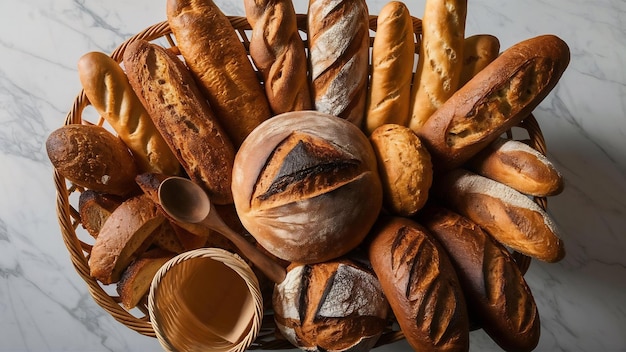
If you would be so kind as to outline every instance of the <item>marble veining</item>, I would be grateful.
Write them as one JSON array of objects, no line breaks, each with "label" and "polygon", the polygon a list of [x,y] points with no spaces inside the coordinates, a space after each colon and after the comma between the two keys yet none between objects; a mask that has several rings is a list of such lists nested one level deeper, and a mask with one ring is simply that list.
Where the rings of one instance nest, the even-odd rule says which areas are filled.
[{"label": "marble veining", "polygon": [[[165,1],[3,0],[0,6],[0,155],[0,351],[157,351],[161,349],[156,339],[145,337],[120,324],[94,302],[72,265],[60,234],[55,211],[55,189],[44,143],[49,133],[61,125],[80,87],[75,64],[81,55],[92,50],[110,52],[125,39],[154,23],[165,20]],[[549,199],[549,213],[562,231],[567,251],[566,259],[556,264],[533,262],[526,277],[536,299],[541,317],[542,331],[537,351],[626,351],[626,229],[626,71],[623,66],[626,53],[626,2],[618,0],[583,1],[579,0],[475,0],[468,4],[467,34],[490,33],[499,37],[503,49],[532,36],[549,33],[557,34],[569,44],[572,56],[569,67],[556,88],[534,112],[547,140],[548,156],[564,174],[566,187],[563,193]],[[481,331],[471,333],[471,351],[499,351],[498,347]],[[215,0],[224,12],[231,15],[245,15],[242,0]],[[406,1],[412,15],[421,17],[425,1]],[[378,13],[387,0],[367,0],[371,14]],[[382,351],[411,350],[404,341],[378,349]],[[297,12],[305,13],[307,1],[296,0]]]}]

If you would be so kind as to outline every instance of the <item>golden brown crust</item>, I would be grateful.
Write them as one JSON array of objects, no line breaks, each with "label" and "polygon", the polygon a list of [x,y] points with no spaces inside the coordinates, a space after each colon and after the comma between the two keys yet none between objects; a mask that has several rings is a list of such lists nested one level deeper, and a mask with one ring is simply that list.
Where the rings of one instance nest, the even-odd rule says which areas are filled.
[{"label": "golden brown crust", "polygon": [[159,269],[169,260],[175,256],[175,253],[160,249],[154,249],[146,252],[130,263],[123,273],[120,280],[117,284],[117,291],[119,294],[122,305],[129,310],[135,307],[148,293],[152,280]]},{"label": "golden brown crust", "polygon": [[46,148],[48,156],[52,164],[59,173],[72,182],[80,186],[100,192],[121,196],[126,196],[138,189],[133,179],[137,174],[137,167],[134,159],[124,143],[105,128],[95,125],[86,125],[72,124],[63,126],[53,131],[46,140]]},{"label": "golden brown crust", "polygon": [[411,115],[409,126],[414,131],[418,132],[434,112],[457,90],[463,63],[463,46],[465,35],[465,26],[467,10],[467,0],[426,0],[422,21],[422,39],[416,71],[413,81],[411,107]]},{"label": "golden brown crust", "polygon": [[124,54],[124,61],[130,83],[146,107],[157,128],[177,157],[189,177],[207,191],[212,201],[218,204],[232,203],[232,194],[230,189],[232,168],[235,151],[231,142],[195,84],[193,78],[180,59],[162,47],[145,41],[136,41],[128,45]]},{"label": "golden brown crust", "polygon": [[180,171],[180,164],[155,127],[153,122],[147,112],[130,85],[124,72],[118,63],[109,56],[100,52],[91,52],[82,56],[78,62],[78,69],[79,77],[85,93],[91,104],[96,110],[110,125],[124,143],[128,146],[137,162],[139,172],[158,172],[176,176]]},{"label": "golden brown crust", "polygon": [[364,129],[369,135],[378,127],[387,123],[393,123],[407,127],[410,117],[409,113],[411,97],[410,92],[411,88],[412,74],[415,51],[415,43],[412,19],[408,9],[404,3],[396,1],[390,1],[381,10],[377,19],[377,28],[372,47],[372,69],[368,96]]},{"label": "golden brown crust", "polygon": [[426,208],[420,213],[419,220],[442,245],[451,258],[466,297],[471,320],[478,324],[501,347],[507,351],[531,351],[537,346],[540,334],[540,319],[532,293],[523,276],[508,250],[489,236],[476,224],[467,218],[445,208],[436,206]]},{"label": "golden brown crust", "polygon": [[383,198],[384,208],[393,215],[410,216],[418,212],[426,203],[433,178],[432,165],[429,152],[410,128],[394,124],[384,124],[373,131],[370,138],[377,159],[377,163],[383,189]]},{"label": "golden brown crust", "polygon": [[407,218],[397,217],[384,217],[379,219],[371,233],[371,242],[369,246],[369,259],[398,322],[409,344],[417,351],[467,351],[469,347],[469,323],[466,305],[461,287],[453,267],[446,253],[424,227]]},{"label": "golden brown crust", "polygon": [[361,128],[364,117],[366,105],[368,82],[369,50],[369,16],[366,3],[362,0],[351,0],[338,2],[329,0],[313,0],[309,2],[308,17],[309,65],[310,63],[312,96],[316,110],[346,119]]},{"label": "golden brown crust", "polygon": [[458,85],[459,88],[466,84],[469,80],[499,56],[500,46],[499,38],[489,34],[478,34],[465,38],[463,45],[463,62]]},{"label": "golden brown crust", "polygon": [[516,44],[505,51],[461,88],[440,107],[417,133],[427,145],[432,156],[435,168],[448,170],[461,165],[510,128],[516,125],[529,114],[548,94],[557,83],[569,62],[569,48],[564,41],[553,35],[544,35],[525,40]]},{"label": "golden brown crust", "polygon": [[267,99],[245,50],[229,20],[211,0],[167,0],[167,20],[177,41],[177,46],[220,122],[228,134],[235,147],[239,146],[248,134],[259,124],[271,116],[269,105]]},{"label": "golden brown crust", "polygon": [[123,202],[123,198],[90,190],[85,190],[80,195],[78,208],[81,224],[90,235],[95,238],[97,237],[102,226],[111,213]]},{"label": "golden brown crust", "polygon": [[295,11],[291,0],[280,0],[276,1],[264,0],[244,0],[247,19],[252,28],[252,35],[250,39],[249,49],[250,55],[255,65],[263,77],[266,96],[274,114],[278,114],[291,111],[308,110],[312,109],[312,103],[307,72],[307,59],[303,42],[298,30]]}]

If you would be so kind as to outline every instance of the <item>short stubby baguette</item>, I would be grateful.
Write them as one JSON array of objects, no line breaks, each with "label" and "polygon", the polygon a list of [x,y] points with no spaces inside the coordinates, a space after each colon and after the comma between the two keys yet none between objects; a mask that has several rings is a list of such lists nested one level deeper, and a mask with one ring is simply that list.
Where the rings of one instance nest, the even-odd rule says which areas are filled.
[{"label": "short stubby baguette", "polygon": [[298,30],[295,11],[291,0],[244,0],[246,17],[252,28],[252,33],[249,46],[250,57],[263,77],[266,95],[273,113],[278,114],[291,111],[310,110],[313,105],[309,87],[307,59],[303,41]]},{"label": "short stubby baguette", "polygon": [[232,193],[230,189],[232,169],[235,151],[232,143],[199,90],[190,73],[179,58],[161,46],[143,40],[139,40],[128,45],[124,54],[124,62],[131,85],[150,114],[156,127],[175,154],[189,177],[203,188],[216,204],[232,203]]},{"label": "short stubby baguette", "polygon": [[308,10],[308,37],[312,95],[315,109],[321,112],[340,117],[350,121],[361,129],[363,123],[366,105],[368,82],[369,58],[369,14],[367,6],[364,0],[347,0],[343,1],[329,0],[310,0]]},{"label": "short stubby baguette", "polygon": [[378,219],[370,234],[368,251],[371,264],[379,280],[397,321],[408,343],[417,351],[469,351],[469,320],[465,298],[456,273],[446,252],[424,227],[411,219],[402,217],[383,217]]},{"label": "short stubby baguette", "polygon": [[506,50],[462,87],[443,104],[437,110],[417,133],[427,145],[432,156],[435,168],[447,170],[460,166],[506,131],[527,117],[555,86],[569,63],[569,48],[563,40],[553,35],[543,35],[519,42]]},{"label": "short stubby baguette", "polygon": [[458,86],[459,88],[466,84],[469,80],[484,68],[490,63],[497,58],[500,52],[500,42],[497,37],[489,34],[477,34],[465,38],[463,46],[463,62]]},{"label": "short stubby baguette", "polygon": [[501,183],[460,168],[441,175],[438,180],[434,193],[453,210],[467,217],[476,223],[497,240],[508,247],[528,256],[547,262],[556,262],[561,260],[565,255],[564,245],[561,239],[559,230],[552,218],[540,207],[527,196]]},{"label": "short stubby baguette", "polygon": [[531,351],[537,346],[540,335],[540,318],[535,300],[527,283],[509,251],[483,231],[477,224],[455,212],[440,206],[428,206],[418,215],[418,221],[425,226],[446,250],[455,268],[466,298],[471,321],[481,328],[501,347],[506,351]]},{"label": "short stubby baguette", "polygon": [[177,41],[177,46],[220,122],[228,134],[236,149],[256,126],[271,116],[271,111],[267,99],[244,47],[229,20],[212,0],[168,0],[166,5],[167,21]]},{"label": "short stubby baguette", "polygon": [[372,68],[364,128],[367,134],[371,134],[376,128],[384,124],[395,124],[407,126],[410,118],[409,112],[411,99],[410,95],[415,51],[415,38],[412,18],[405,4],[398,1],[390,1],[381,10],[377,18],[377,27],[372,46]]},{"label": "short stubby baguette", "polygon": [[157,172],[172,175],[180,174],[180,163],[155,127],[152,120],[129,83],[126,74],[118,63],[109,56],[100,52],[91,52],[82,56],[78,62],[78,74],[86,96],[91,104],[96,110],[111,126],[120,138],[130,149],[136,161],[140,172]]}]

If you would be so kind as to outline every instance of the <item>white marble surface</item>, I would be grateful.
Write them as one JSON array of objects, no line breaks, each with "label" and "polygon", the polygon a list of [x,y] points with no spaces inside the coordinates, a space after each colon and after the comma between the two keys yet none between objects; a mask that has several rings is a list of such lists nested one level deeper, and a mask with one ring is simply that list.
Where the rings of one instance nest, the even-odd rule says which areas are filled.
[{"label": "white marble surface", "polygon": [[[0,191],[0,351],[158,351],[160,347],[155,339],[142,336],[118,323],[92,301],[85,285],[75,272],[62,241],[55,214],[55,194],[51,167],[45,152],[44,141],[52,130],[60,126],[79,88],[75,62],[84,53],[91,50],[112,51],[120,42],[149,25],[165,19],[164,0],[109,1],[59,0],[1,0],[0,5]],[[568,254],[559,264],[533,263],[526,277],[534,293],[541,314],[542,334],[537,351],[626,351],[626,95],[626,2],[619,0],[584,1],[580,0],[470,0],[467,23],[467,34],[490,33],[499,37],[504,48],[529,37],[546,33],[557,34],[570,45],[572,56],[570,66],[557,87],[535,112],[548,143],[549,156],[563,172],[567,190],[549,201],[550,213],[562,229]],[[481,331],[471,334],[472,351],[499,350]],[[226,14],[243,15],[242,0],[217,1]],[[413,15],[421,17],[425,0],[406,1]],[[378,13],[385,0],[369,0],[370,13]],[[404,342],[380,349],[388,351],[409,350]],[[306,9],[305,1],[296,0],[300,12]]]}]

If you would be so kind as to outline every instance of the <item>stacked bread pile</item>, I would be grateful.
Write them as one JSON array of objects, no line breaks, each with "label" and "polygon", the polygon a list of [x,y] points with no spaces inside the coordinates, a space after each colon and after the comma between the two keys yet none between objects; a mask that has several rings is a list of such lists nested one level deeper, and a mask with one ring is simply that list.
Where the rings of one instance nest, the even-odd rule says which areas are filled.
[{"label": "stacked bread pile", "polygon": [[422,35],[415,37],[413,20],[403,2],[390,1],[377,16],[376,33],[370,51],[370,17],[364,0],[309,0],[306,36],[299,32],[291,1],[243,0],[252,35],[246,48],[227,18],[211,0],[167,0],[167,19],[177,44],[173,49],[137,39],[125,48],[122,66],[103,53],[88,53],[79,60],[79,73],[86,97],[112,129],[86,123],[63,126],[51,134],[47,142],[48,155],[58,172],[82,189],[79,207],[82,225],[96,238],[88,257],[91,274],[104,285],[116,284],[125,307],[131,309],[145,297],[152,276],[168,258],[196,247],[212,246],[235,250],[220,234],[193,235],[159,208],[158,185],[169,176],[185,176],[201,186],[233,229],[253,235],[249,238],[288,269],[286,280],[275,285],[271,303],[279,337],[304,350],[368,350],[395,321],[415,350],[468,350],[470,327],[481,327],[505,350],[534,350],[539,338],[539,316],[532,294],[510,252],[514,251],[550,263],[564,258],[564,247],[554,222],[531,198],[559,194],[563,181],[552,163],[523,141],[510,139],[505,133],[522,122],[554,87],[569,62],[569,47],[553,34],[527,39],[501,52],[495,35],[465,36],[466,0],[427,0],[422,21]]}]

